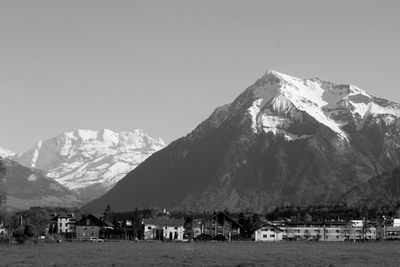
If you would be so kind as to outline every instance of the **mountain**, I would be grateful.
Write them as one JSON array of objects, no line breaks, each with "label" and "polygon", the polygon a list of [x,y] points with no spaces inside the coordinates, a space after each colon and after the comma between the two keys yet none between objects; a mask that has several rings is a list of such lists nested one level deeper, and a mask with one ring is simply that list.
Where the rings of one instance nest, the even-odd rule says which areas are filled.
[{"label": "mountain", "polygon": [[152,156],[131,172],[104,196],[88,204],[84,208],[101,211],[109,203],[114,210],[131,210],[137,207],[159,206],[171,209],[196,211],[226,209],[236,211],[248,209],[260,212],[284,205],[310,205],[334,201],[352,187],[384,171],[400,166],[400,105],[374,96],[353,85],[335,83],[318,78],[301,79],[273,71],[269,71],[229,104],[219,107],[210,116],[188,135],[175,141],[165,148]]},{"label": "mountain", "polygon": [[341,201],[349,206],[361,207],[365,207],[376,210],[385,210],[394,211],[400,209],[400,167],[398,167],[393,170],[384,172],[377,176],[372,178],[367,181],[354,186],[344,194],[340,199]]},{"label": "mountain", "polygon": [[10,158],[14,156],[15,154],[15,153],[9,150],[5,149],[1,147],[0,148],[0,158]]},{"label": "mountain", "polygon": [[8,210],[14,210],[27,209],[33,206],[51,206],[74,207],[78,206],[82,204],[77,195],[50,178],[46,177],[43,173],[38,170],[31,170],[10,159],[0,158],[0,208],[4,208]]},{"label": "mountain", "polygon": [[16,156],[15,160],[21,164],[30,168],[37,168],[45,171],[47,176],[54,179],[64,186],[78,193],[81,199],[88,201],[100,196],[108,190],[117,182],[149,156],[165,146],[164,142],[160,139],[154,139],[150,137],[141,130],[127,131],[118,133],[105,129],[100,131],[84,130],[79,130],[72,132],[66,132],[44,141],[39,141],[35,147],[24,153]]}]

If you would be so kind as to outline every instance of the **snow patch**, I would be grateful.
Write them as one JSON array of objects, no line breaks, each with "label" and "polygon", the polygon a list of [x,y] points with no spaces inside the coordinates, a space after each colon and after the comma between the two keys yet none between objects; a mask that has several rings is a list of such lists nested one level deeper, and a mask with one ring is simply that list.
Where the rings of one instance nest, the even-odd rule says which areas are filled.
[{"label": "snow patch", "polygon": [[16,155],[15,154],[15,153],[11,151],[0,147],[0,158],[10,158]]},{"label": "snow patch", "polygon": [[37,176],[35,174],[31,174],[28,178],[27,180],[32,182],[37,181]]}]

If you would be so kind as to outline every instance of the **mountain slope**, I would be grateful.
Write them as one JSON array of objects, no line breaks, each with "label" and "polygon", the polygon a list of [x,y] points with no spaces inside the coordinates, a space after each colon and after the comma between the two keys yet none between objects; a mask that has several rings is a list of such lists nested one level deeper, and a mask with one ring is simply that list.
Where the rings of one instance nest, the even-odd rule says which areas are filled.
[{"label": "mountain slope", "polygon": [[108,190],[118,181],[153,153],[165,146],[164,142],[160,139],[154,139],[145,134],[142,130],[126,131],[118,133],[105,129],[100,131],[82,130],[78,130],[74,132],[66,132],[45,141],[40,141],[36,147],[22,154],[16,156],[15,159],[23,165],[32,168],[37,168],[46,171],[48,177],[53,178],[61,184],[78,193],[81,198],[86,201],[91,200],[103,194]]},{"label": "mountain slope", "polygon": [[305,205],[328,202],[337,198],[354,185],[384,171],[400,165],[400,138],[398,129],[400,113],[400,105],[372,96],[356,86],[337,84],[319,79],[300,79],[273,71],[269,71],[235,99],[233,103],[218,108],[190,134],[174,142],[148,159],[140,166],[131,172],[103,197],[88,204],[85,208],[102,211],[108,203],[115,209],[128,210],[137,207],[156,206],[184,210],[210,210],[227,208],[236,211],[250,208],[259,211],[267,210],[276,206],[290,205]]},{"label": "mountain slope", "polygon": [[395,210],[399,208],[400,200],[400,167],[393,170],[385,172],[375,177],[374,177],[363,183],[356,185],[349,190],[341,197],[341,201],[345,203],[350,206],[362,207],[375,208],[375,210],[382,210],[384,209]]},{"label": "mountain slope", "polygon": [[0,184],[1,206],[7,210],[24,209],[34,206],[51,206],[74,207],[81,205],[81,201],[78,199],[77,195],[50,178],[46,177],[44,174],[37,170],[31,170],[21,165],[10,159],[0,158]]}]

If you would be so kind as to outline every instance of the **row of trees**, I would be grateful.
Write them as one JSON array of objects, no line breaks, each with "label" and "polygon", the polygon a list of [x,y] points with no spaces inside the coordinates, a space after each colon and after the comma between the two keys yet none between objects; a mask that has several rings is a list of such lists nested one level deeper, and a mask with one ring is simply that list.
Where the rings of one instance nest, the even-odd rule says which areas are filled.
[{"label": "row of trees", "polygon": [[400,217],[400,203],[391,207],[381,207],[381,208],[362,206],[347,206],[346,204],[324,205],[312,205],[305,207],[295,206],[278,207],[265,215],[268,220],[286,220],[288,219],[292,221],[320,221],[341,220],[345,221],[364,218],[373,219],[379,222],[383,222],[384,216],[389,217]]}]

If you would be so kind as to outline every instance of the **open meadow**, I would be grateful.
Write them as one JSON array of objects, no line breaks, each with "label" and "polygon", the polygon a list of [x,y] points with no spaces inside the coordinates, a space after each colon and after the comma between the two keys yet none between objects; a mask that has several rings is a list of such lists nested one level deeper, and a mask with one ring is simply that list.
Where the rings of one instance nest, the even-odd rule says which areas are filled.
[{"label": "open meadow", "polygon": [[400,262],[400,242],[342,243],[302,242],[261,243],[247,242],[217,243],[170,243],[148,242],[121,242],[119,243],[65,243],[12,246],[0,246],[0,266],[7,266],[142,266],[268,266],[378,266],[398,266]]}]

